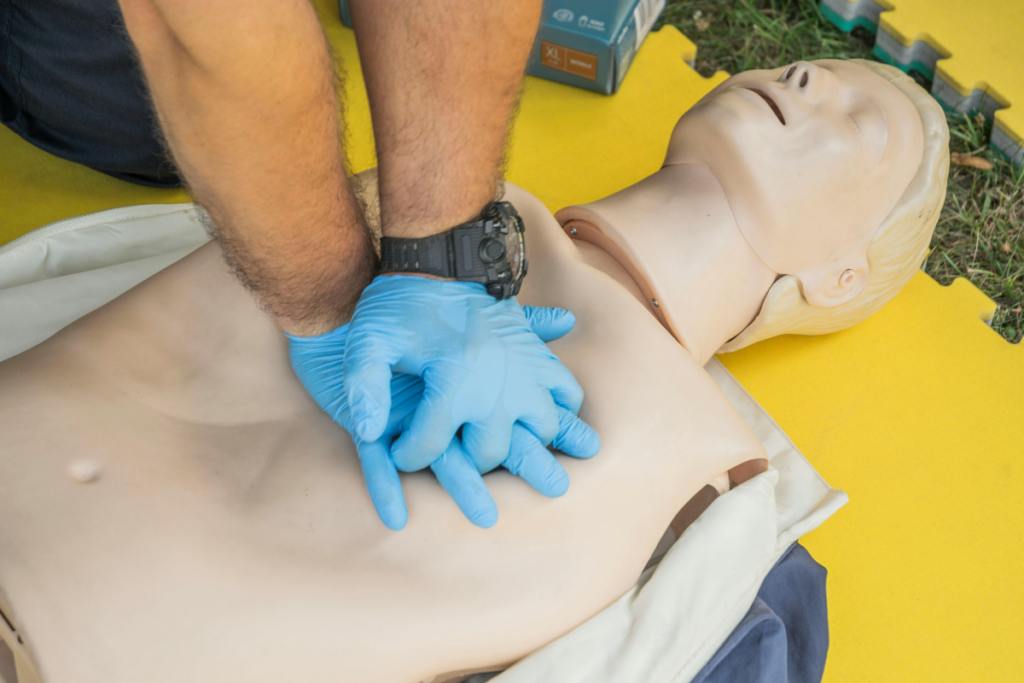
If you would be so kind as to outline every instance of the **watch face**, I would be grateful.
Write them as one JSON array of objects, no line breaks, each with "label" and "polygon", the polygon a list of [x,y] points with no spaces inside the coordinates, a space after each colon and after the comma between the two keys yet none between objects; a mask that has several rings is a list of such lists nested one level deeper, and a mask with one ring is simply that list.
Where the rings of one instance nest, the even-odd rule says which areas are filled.
[{"label": "watch face", "polygon": [[524,239],[521,218],[517,216],[512,216],[507,234],[505,235],[505,239],[507,258],[511,270],[512,280],[516,281],[522,278],[524,274],[524,268],[526,260]]}]

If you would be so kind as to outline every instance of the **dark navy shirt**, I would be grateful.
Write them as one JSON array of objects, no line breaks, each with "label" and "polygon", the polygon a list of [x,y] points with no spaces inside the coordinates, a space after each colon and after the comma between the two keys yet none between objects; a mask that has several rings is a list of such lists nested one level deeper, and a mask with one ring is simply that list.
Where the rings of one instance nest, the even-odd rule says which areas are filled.
[{"label": "dark navy shirt", "polygon": [[825,586],[827,572],[801,545],[794,543],[766,577],[752,606],[742,621],[692,683],[818,683],[822,680],[829,643],[826,593]]},{"label": "dark navy shirt", "polygon": [[[822,680],[829,643],[829,638],[825,584],[827,572],[802,546],[794,542],[767,575],[751,608],[720,648],[690,683],[818,683]],[[502,672],[489,672],[473,675],[464,683],[486,683]]]},{"label": "dark navy shirt", "polygon": [[131,43],[124,26],[117,0],[0,0],[0,121],[23,138],[47,152],[131,182],[160,187],[179,186],[179,178],[162,145],[157,123]]}]

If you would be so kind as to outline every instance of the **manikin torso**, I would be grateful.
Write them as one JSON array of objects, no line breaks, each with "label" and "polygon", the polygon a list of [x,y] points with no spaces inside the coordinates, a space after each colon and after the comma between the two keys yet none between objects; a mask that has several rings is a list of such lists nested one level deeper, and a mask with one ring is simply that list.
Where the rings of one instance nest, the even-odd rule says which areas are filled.
[{"label": "manikin torso", "polygon": [[[581,415],[602,434],[602,452],[589,462],[562,457],[572,483],[565,497],[548,500],[503,471],[485,478],[501,512],[498,525],[485,531],[468,523],[429,473],[403,477],[411,518],[405,531],[391,532],[380,523],[367,496],[352,442],[305,394],[290,370],[284,338],[229,274],[215,246],[209,245],[0,368],[0,580],[4,610],[21,627],[47,681],[190,680],[418,681],[442,672],[482,668],[515,660],[573,628],[631,587],[678,508],[712,479],[736,465],[764,456],[762,449],[704,370],[622,283],[590,264],[539,201],[511,185],[507,192],[529,227],[531,268],[520,302],[568,308],[578,317],[574,331],[550,346],[582,383],[587,396]],[[104,471],[95,483],[79,484],[65,473],[70,463],[82,459],[98,462]],[[613,263],[603,266],[622,281],[629,280]],[[590,261],[606,258],[584,245]]]}]

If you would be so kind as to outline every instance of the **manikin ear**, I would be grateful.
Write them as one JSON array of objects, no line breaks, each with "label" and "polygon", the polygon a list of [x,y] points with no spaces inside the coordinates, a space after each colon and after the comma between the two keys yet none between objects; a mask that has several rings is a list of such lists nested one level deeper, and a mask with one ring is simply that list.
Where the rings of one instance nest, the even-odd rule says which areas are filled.
[{"label": "manikin ear", "polygon": [[868,280],[869,268],[866,256],[851,260],[845,259],[828,267],[807,271],[797,274],[805,300],[812,306],[823,308],[835,307],[854,299],[864,288]]}]

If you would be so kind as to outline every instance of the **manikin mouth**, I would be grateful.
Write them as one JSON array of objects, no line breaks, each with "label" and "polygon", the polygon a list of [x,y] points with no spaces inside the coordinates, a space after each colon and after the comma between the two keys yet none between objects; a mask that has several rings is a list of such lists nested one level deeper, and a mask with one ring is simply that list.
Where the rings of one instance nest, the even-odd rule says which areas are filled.
[{"label": "manikin mouth", "polygon": [[761,97],[768,105],[779,120],[782,125],[786,125],[784,117],[780,109],[772,98],[762,91],[751,88],[747,89]]}]

